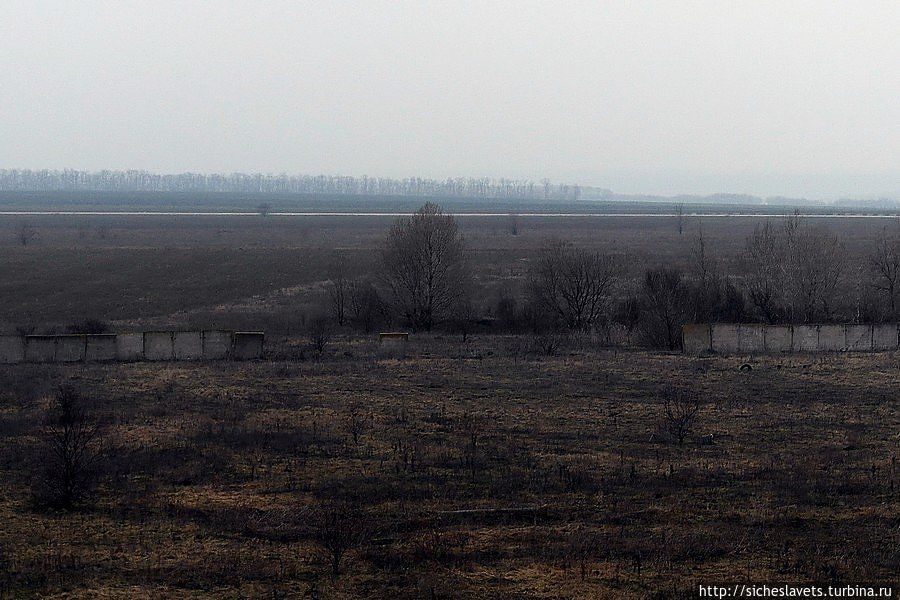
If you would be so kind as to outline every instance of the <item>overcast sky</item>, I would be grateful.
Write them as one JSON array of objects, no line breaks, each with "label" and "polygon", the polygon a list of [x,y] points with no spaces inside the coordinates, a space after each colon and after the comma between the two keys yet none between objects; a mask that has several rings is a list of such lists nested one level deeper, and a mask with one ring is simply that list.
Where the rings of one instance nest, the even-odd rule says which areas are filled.
[{"label": "overcast sky", "polygon": [[135,2],[3,1],[0,19],[0,168],[146,169],[161,172],[250,172],[387,176],[543,178],[600,186],[627,193],[746,193],[826,198],[900,193],[900,3],[856,1],[571,2],[309,2],[195,2],[156,0]]}]

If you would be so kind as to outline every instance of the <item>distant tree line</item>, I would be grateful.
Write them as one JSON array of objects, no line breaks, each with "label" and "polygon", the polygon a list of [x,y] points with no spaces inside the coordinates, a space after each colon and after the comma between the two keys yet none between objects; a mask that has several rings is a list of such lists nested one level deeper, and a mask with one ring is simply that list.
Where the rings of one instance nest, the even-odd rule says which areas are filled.
[{"label": "distant tree line", "polygon": [[323,194],[495,198],[562,200],[578,200],[582,190],[578,185],[554,184],[545,179],[538,182],[525,180],[478,178],[450,178],[441,180],[415,177],[401,179],[361,176],[302,176],[251,173],[213,174],[188,173],[172,174],[158,174],[140,170],[115,171],[109,170],[98,171],[5,169],[0,171],[0,191],[99,191],[122,192],[210,192]]}]

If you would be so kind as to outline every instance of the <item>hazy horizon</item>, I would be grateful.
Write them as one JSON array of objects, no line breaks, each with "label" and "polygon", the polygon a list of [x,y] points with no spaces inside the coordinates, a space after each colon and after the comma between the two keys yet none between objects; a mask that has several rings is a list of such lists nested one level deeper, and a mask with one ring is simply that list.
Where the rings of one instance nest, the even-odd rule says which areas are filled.
[{"label": "hazy horizon", "polygon": [[717,2],[613,4],[465,3],[258,3],[251,9],[236,3],[71,3],[11,2],[0,25],[0,48],[5,76],[0,91],[0,168],[101,170],[140,169],[161,173],[218,173],[245,172],[429,178],[468,177],[540,179],[613,189],[616,193],[660,195],[734,193],[819,199],[900,196],[900,11],[893,2],[863,2],[850,7],[817,3],[729,5]]}]

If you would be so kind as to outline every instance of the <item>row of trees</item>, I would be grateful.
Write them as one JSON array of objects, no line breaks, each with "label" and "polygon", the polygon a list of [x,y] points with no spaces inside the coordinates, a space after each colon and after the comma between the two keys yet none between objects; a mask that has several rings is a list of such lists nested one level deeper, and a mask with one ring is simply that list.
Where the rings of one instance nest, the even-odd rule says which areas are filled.
[{"label": "row of trees", "polygon": [[346,195],[428,196],[443,197],[504,198],[559,200],[578,200],[581,191],[578,185],[554,184],[545,179],[541,181],[480,178],[450,178],[440,180],[414,177],[403,179],[343,176],[302,176],[251,173],[213,174],[188,173],[172,174],[158,174],[140,170],[116,171],[106,170],[100,171],[0,169],[0,191],[105,191],[128,192],[229,192],[252,193],[314,193]]},{"label": "row of trees", "polygon": [[367,331],[388,315],[419,331],[440,325],[467,329],[474,320],[487,320],[509,331],[607,331],[615,323],[650,345],[674,349],[680,344],[680,326],[686,322],[745,321],[813,323],[834,320],[870,321],[896,319],[900,289],[900,237],[884,237],[869,256],[868,276],[852,310],[838,301],[847,270],[842,241],[825,229],[814,227],[796,216],[760,225],[746,241],[741,274],[724,274],[709,253],[701,230],[693,249],[690,269],[681,270],[666,265],[648,269],[636,280],[629,275],[628,265],[619,257],[581,248],[560,240],[550,240],[532,261],[523,295],[502,295],[491,308],[479,311],[472,307],[476,288],[465,244],[453,218],[429,202],[412,217],[398,219],[383,242],[376,278],[350,281],[340,269],[329,286],[329,304],[337,324],[355,323]]}]

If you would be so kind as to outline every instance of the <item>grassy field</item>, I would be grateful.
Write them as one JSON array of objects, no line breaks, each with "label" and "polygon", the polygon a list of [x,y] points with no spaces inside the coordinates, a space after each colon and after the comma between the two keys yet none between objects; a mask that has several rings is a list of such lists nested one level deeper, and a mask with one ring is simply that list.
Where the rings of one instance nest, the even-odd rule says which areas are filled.
[{"label": "grassy field", "polygon": [[[313,311],[322,298],[322,284],[332,276],[339,261],[350,276],[372,272],[381,240],[394,219],[387,217],[248,217],[0,216],[0,332],[26,327],[51,331],[77,320],[91,317],[112,321],[118,328],[165,327],[225,327],[238,325],[278,333],[296,331],[298,318]],[[618,256],[626,267],[625,276],[634,282],[645,268],[666,263],[690,271],[701,225],[708,249],[722,271],[740,274],[743,243],[762,217],[688,219],[680,236],[675,218],[579,218],[519,217],[516,235],[511,235],[510,217],[467,217],[458,219],[469,246],[482,302],[488,304],[504,291],[518,292],[531,259],[550,237],[565,239]],[[838,219],[820,224],[842,235],[851,272],[868,267],[866,255],[883,231],[898,227],[892,219]],[[36,231],[35,240],[22,247],[15,235],[24,222]]]},{"label": "grassy field", "polygon": [[[897,357],[873,355],[759,359],[751,373],[740,372],[738,359],[692,359],[681,356],[571,349],[557,358],[538,357],[517,346],[518,339],[485,337],[469,343],[422,337],[407,361],[376,360],[370,343],[344,339],[324,361],[157,365],[131,364],[75,368],[20,366],[3,368],[1,545],[11,588],[48,596],[306,597],[500,598],[660,597],[693,592],[698,581],[889,581],[900,569]],[[87,391],[92,411],[105,423],[110,451],[96,509],[80,515],[40,515],[28,510],[28,457],[33,455],[44,390],[73,377]],[[309,506],[333,497],[352,498],[373,526],[370,542],[349,554],[340,577],[332,581],[316,546],[295,523]],[[671,382],[699,390],[704,403],[695,428],[681,445],[660,435],[663,390]],[[476,509],[519,509],[505,514]]]},{"label": "grassy field", "polygon": [[[731,581],[892,581],[900,571],[899,364],[897,354],[754,357],[751,372],[738,369],[747,357],[707,358],[605,347],[596,339],[566,339],[555,356],[547,356],[530,336],[423,334],[413,336],[410,356],[403,360],[379,359],[374,336],[341,330],[319,360],[313,360],[303,333],[307,319],[321,309],[325,284],[340,262],[350,276],[369,274],[390,217],[126,217],[0,216],[0,334],[23,328],[48,333],[89,317],[105,320],[113,330],[210,327],[266,330],[268,359],[256,362],[47,365],[0,365],[0,597],[523,598],[692,597],[698,584]],[[553,236],[614,254],[626,264],[623,286],[633,285],[646,267],[667,263],[690,271],[701,221],[689,219],[680,235],[675,218],[520,218],[513,236],[510,217],[459,218],[477,278],[479,311],[486,312],[501,294],[520,290],[534,253]],[[40,434],[54,389],[67,382],[83,392],[90,417],[102,425],[104,447],[94,505],[75,514],[34,510],[29,500],[45,442]],[[323,506],[349,506],[365,538],[349,551],[335,579],[311,525]],[[720,269],[741,275],[743,242],[762,217],[702,219],[704,238]],[[822,223],[841,235],[850,270],[866,268],[868,250],[892,220],[840,219]],[[680,444],[667,429],[664,400],[674,394],[697,395],[701,410]],[[25,221],[37,232],[25,247],[15,235]]]}]

